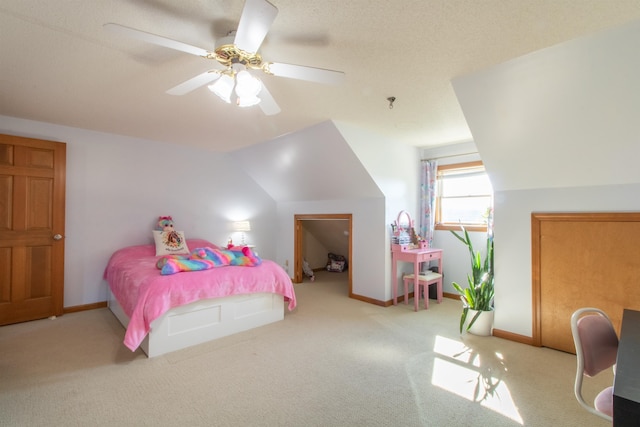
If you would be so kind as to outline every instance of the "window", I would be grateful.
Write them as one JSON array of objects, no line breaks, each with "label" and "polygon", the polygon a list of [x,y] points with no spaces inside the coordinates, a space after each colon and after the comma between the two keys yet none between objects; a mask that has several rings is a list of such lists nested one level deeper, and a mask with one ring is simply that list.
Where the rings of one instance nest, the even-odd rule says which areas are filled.
[{"label": "window", "polygon": [[439,230],[458,229],[461,224],[469,231],[486,231],[488,213],[492,207],[493,191],[489,178],[484,169],[482,162],[465,163],[439,166],[437,174],[436,223],[435,228]]}]

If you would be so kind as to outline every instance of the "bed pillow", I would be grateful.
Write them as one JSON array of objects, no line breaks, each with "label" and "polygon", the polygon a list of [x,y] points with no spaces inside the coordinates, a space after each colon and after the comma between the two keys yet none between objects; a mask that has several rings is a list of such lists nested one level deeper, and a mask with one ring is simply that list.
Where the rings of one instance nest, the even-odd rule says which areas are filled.
[{"label": "bed pillow", "polygon": [[208,247],[216,249],[220,249],[220,247],[207,240],[201,239],[188,239],[187,244],[191,249],[192,250],[195,248],[201,248]]},{"label": "bed pillow", "polygon": [[156,256],[176,254],[189,254],[189,251],[183,231],[165,231],[153,230],[153,234],[156,248]]}]

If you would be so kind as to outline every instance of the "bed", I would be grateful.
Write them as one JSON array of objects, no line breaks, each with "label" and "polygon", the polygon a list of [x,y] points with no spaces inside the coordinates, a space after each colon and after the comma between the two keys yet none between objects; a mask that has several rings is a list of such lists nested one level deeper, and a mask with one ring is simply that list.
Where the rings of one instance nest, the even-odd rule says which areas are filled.
[{"label": "bed", "polygon": [[[156,255],[155,245],[128,246],[113,253],[105,270],[104,277],[109,286],[108,307],[126,329],[124,345],[133,351],[140,347],[150,358],[284,319],[285,303],[290,311],[297,305],[291,277],[276,263],[265,259],[260,265],[250,267],[238,266],[224,266],[201,271],[192,271],[162,276],[156,264],[160,257]],[[218,247],[207,240],[191,239],[186,241],[189,248]]]}]

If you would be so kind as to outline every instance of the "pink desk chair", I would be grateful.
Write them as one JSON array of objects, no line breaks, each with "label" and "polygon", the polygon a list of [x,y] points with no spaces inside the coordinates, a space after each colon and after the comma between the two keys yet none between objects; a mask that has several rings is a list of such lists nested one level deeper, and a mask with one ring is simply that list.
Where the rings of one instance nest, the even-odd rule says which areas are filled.
[{"label": "pink desk chair", "polygon": [[586,410],[611,422],[613,413],[613,386],[608,387],[596,395],[593,406],[586,403],[582,395],[583,377],[593,377],[607,368],[614,367],[614,375],[618,346],[618,338],[609,318],[603,311],[596,308],[587,307],[576,310],[571,317],[571,328],[576,349],[577,369],[574,387],[574,392],[578,401]]},{"label": "pink desk chair", "polygon": [[[437,301],[438,303],[442,302],[443,295],[442,284],[442,274],[436,273],[429,270],[418,276],[419,280],[417,285],[414,284],[414,307],[415,311],[418,311],[420,295],[421,295],[421,287],[424,293],[424,301],[425,309],[428,309],[429,298],[428,293],[429,285],[436,284],[437,292]],[[404,303],[408,304],[408,288],[409,282],[414,282],[414,277],[414,274],[409,274],[404,276],[403,280],[404,284]]]}]

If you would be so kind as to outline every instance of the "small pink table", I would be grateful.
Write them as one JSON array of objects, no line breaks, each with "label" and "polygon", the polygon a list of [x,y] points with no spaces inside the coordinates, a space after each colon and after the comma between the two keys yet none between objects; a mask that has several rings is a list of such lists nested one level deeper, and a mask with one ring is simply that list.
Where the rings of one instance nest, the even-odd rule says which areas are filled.
[{"label": "small pink table", "polygon": [[397,291],[398,287],[397,266],[398,261],[410,262],[414,264],[414,277],[418,277],[419,275],[421,263],[437,260],[438,262],[438,273],[442,274],[442,249],[428,248],[409,249],[409,245],[402,245],[392,244],[392,281],[394,301],[395,306],[397,303]]}]

